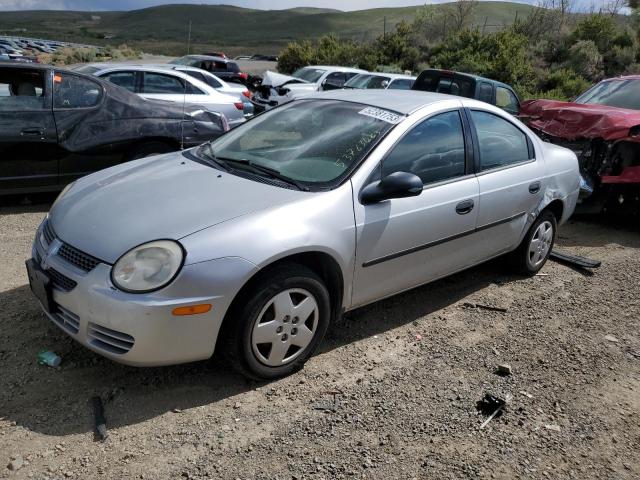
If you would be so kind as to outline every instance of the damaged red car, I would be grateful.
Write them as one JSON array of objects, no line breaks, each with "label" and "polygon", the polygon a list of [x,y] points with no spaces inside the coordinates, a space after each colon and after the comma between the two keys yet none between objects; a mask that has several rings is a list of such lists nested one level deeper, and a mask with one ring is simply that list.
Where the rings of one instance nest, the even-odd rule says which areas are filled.
[{"label": "damaged red car", "polygon": [[597,212],[602,211],[620,210],[640,214],[640,74],[603,80],[580,95],[572,102],[565,102],[549,100],[537,100],[527,101],[522,104],[520,116],[542,139],[573,149],[579,159],[583,180],[582,185],[583,211]]}]

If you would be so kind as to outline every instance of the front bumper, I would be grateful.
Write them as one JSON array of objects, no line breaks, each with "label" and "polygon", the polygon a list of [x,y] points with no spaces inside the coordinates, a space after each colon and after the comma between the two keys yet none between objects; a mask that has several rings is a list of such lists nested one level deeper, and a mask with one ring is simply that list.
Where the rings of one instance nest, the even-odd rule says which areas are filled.
[{"label": "front bumper", "polygon": [[[219,330],[231,301],[255,267],[252,263],[238,257],[213,260],[184,266],[177,278],[168,286],[156,292],[144,294],[129,294],[115,288],[110,279],[111,266],[101,262],[88,273],[70,263],[55,252],[55,242],[46,247],[40,239],[40,229],[32,249],[33,258],[52,276],[54,310],[46,315],[66,333],[86,347],[103,356],[120,363],[136,366],[154,366],[169,365],[207,359],[213,354]],[[176,317],[171,313],[176,307],[192,305],[210,303],[213,307],[208,313]]]}]

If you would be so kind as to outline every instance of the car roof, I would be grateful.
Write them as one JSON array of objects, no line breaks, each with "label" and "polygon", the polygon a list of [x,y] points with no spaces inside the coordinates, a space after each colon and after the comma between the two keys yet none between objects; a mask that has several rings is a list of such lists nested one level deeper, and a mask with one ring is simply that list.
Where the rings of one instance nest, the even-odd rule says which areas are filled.
[{"label": "car roof", "polygon": [[414,80],[417,78],[416,77],[404,74],[391,73],[379,72],[363,72],[358,75],[358,76],[362,75],[379,76],[386,77],[390,79],[409,79]]},{"label": "car roof", "polygon": [[313,99],[311,98],[346,101],[359,103],[384,109],[407,115],[419,109],[432,104],[443,101],[452,100],[461,101],[461,97],[437,93],[408,90],[370,90],[350,89],[348,90],[333,90],[306,95],[299,100]]},{"label": "car roof", "polygon": [[511,86],[502,82],[489,78],[470,73],[455,71],[442,69],[438,69],[428,68],[419,73],[421,75],[426,72],[442,72],[455,75],[465,76],[473,79],[477,81],[485,81],[490,82],[494,84],[506,87],[512,90],[514,89]]},{"label": "car roof", "polygon": [[361,69],[349,67],[339,66],[316,65],[309,65],[301,68],[305,68],[318,69],[330,70],[345,71],[350,72],[365,73],[369,73],[368,71]]},{"label": "car roof", "polygon": [[184,58],[184,57],[203,60],[213,60],[226,63],[232,62],[235,63],[234,60],[217,56],[203,55],[197,55],[193,54],[195,55],[186,55],[182,57],[177,57],[180,58]]}]

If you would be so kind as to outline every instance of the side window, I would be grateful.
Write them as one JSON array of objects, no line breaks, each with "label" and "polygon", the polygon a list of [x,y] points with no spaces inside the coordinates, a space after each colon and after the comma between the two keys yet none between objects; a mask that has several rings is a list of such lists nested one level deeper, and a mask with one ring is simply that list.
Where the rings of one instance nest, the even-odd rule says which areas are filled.
[{"label": "side window", "polygon": [[479,88],[478,96],[478,100],[488,103],[493,104],[493,86],[486,82],[481,82]]},{"label": "side window", "polygon": [[146,94],[180,94],[184,93],[184,86],[181,79],[168,75],[151,72],[144,72],[144,76],[142,92]]},{"label": "side window", "polygon": [[219,72],[226,72],[227,70],[227,64],[224,62],[215,61],[213,62],[212,63],[212,70],[210,71]]},{"label": "side window", "polygon": [[45,108],[45,84],[44,80],[46,71],[42,70],[16,69],[2,69],[0,72],[0,111],[20,111],[41,110]]},{"label": "side window", "polygon": [[515,114],[519,113],[519,102],[517,98],[513,93],[513,92],[506,88],[498,86],[496,89],[496,106],[501,108],[510,113]]},{"label": "side window", "polygon": [[481,171],[525,161],[530,160],[529,145],[525,133],[508,121],[496,115],[484,111],[472,110],[471,115],[477,132],[480,154]]},{"label": "side window", "polygon": [[396,89],[407,90],[411,89],[411,88],[413,84],[413,80],[407,79],[398,79],[398,80],[391,81],[393,82],[388,86],[388,89]]},{"label": "side window", "polygon": [[109,73],[103,76],[107,80],[132,92],[135,92],[135,72],[129,71],[123,71],[121,72],[115,72]]},{"label": "side window", "polygon": [[419,176],[425,184],[441,181],[465,175],[465,149],[463,129],[459,113],[455,111],[438,114],[427,119],[415,127],[406,134],[383,161],[382,166],[382,176],[398,171],[403,171],[413,173]]},{"label": "side window", "polygon": [[333,72],[326,77],[326,83],[332,86],[341,88],[346,82],[346,77],[345,73],[341,72]]},{"label": "side window", "polygon": [[54,77],[54,97],[53,104],[54,108],[88,108],[97,105],[101,99],[102,91],[101,85],[91,80],[64,72],[55,72]]}]

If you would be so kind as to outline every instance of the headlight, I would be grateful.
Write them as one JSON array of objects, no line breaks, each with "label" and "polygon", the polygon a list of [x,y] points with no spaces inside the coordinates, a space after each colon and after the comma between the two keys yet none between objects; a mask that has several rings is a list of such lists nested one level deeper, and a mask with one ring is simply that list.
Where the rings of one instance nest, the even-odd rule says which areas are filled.
[{"label": "headlight", "polygon": [[139,293],[154,291],[170,283],[176,276],[183,264],[184,254],[180,244],[171,240],[159,240],[144,244],[134,248],[122,256],[113,266],[111,275],[112,281],[116,287],[126,292]]},{"label": "headlight", "polygon": [[51,206],[50,211],[55,206],[58,201],[64,197],[66,193],[70,190],[75,183],[76,182],[73,182],[65,186],[56,199]]}]

